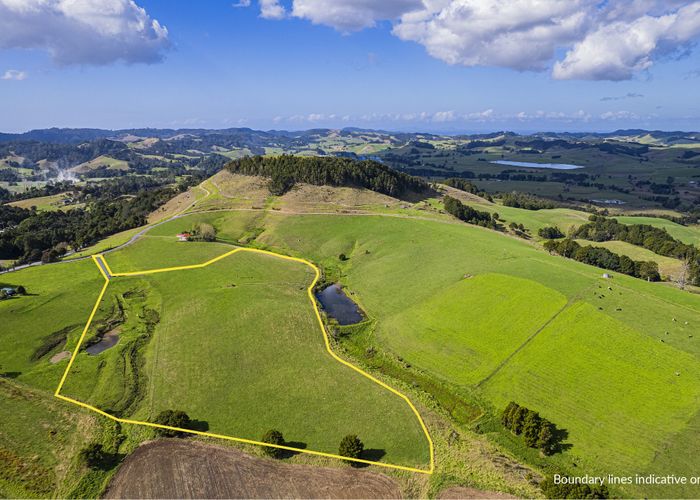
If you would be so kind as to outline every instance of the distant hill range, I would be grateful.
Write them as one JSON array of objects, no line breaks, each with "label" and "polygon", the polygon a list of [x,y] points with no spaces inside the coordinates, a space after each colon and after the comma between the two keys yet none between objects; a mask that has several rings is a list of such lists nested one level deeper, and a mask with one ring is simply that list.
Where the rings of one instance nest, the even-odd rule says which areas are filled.
[{"label": "distant hill range", "polygon": [[700,205],[700,179],[697,173],[700,166],[700,133],[679,131],[619,130],[607,133],[560,133],[546,132],[522,135],[507,131],[469,135],[441,135],[430,133],[408,133],[354,128],[293,131],[234,128],[217,130],[197,129],[128,129],[118,130],[53,128],[17,134],[0,134],[0,188],[18,192],[56,180],[96,180],[136,175],[175,180],[193,176],[204,178],[220,170],[230,161],[251,156],[277,156],[284,155],[340,157],[361,160],[374,160],[399,171],[431,180],[443,180],[452,177],[474,179],[480,189],[492,193],[517,190],[572,203],[607,203],[641,208],[690,209]]},{"label": "distant hill range", "polygon": [[166,129],[148,128],[111,130],[87,128],[60,128],[38,129],[22,133],[0,133],[0,142],[21,141],[35,141],[59,144],[74,144],[103,139],[131,142],[149,138],[168,140],[185,136],[197,137],[212,136],[235,138],[253,143],[285,139],[289,140],[338,135],[343,136],[381,136],[401,141],[416,139],[437,139],[449,137],[460,140],[486,140],[501,136],[518,137],[535,137],[585,140],[606,139],[637,139],[645,137],[662,142],[682,140],[691,140],[700,142],[700,132],[634,129],[618,130],[611,132],[541,132],[533,134],[523,135],[505,131],[481,134],[464,134],[448,135],[416,132],[412,133],[355,128],[340,129],[313,129],[298,131],[274,130],[263,131],[246,128],[211,129]]}]

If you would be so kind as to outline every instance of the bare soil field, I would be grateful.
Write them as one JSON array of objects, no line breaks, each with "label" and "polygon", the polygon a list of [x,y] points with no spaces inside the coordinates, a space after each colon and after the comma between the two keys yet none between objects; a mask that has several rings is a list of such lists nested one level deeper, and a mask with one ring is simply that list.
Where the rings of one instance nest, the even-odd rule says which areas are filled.
[{"label": "bare soil field", "polygon": [[388,477],[376,473],[349,468],[328,468],[289,464],[271,459],[253,457],[235,449],[188,440],[168,439],[145,443],[125,460],[111,482],[104,498],[346,498],[400,498],[401,493],[397,483]]},{"label": "bare soil field", "polygon": [[478,499],[488,500],[513,499],[518,498],[508,494],[503,493],[484,491],[472,488],[464,487],[451,487],[442,491],[439,496],[439,499],[444,500],[458,500],[463,499],[467,500]]}]

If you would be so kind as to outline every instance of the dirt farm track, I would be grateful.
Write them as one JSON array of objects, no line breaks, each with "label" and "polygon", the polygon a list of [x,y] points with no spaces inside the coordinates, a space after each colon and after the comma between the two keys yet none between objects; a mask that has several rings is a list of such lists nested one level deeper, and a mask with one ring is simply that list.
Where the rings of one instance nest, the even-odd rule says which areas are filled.
[{"label": "dirt farm track", "polygon": [[275,460],[253,457],[235,449],[188,440],[169,439],[151,442],[143,445],[126,459],[112,480],[105,494],[106,498],[341,498],[400,498],[401,494],[399,487],[392,479],[379,474],[350,468],[326,468],[286,464]]}]

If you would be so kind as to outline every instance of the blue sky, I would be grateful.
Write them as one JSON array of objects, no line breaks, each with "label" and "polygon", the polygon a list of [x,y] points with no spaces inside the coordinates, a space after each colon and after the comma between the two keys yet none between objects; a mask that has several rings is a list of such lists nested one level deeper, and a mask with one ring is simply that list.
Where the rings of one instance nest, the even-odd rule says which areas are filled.
[{"label": "blue sky", "polygon": [[[366,0],[296,0],[292,3],[269,0],[237,8],[231,1],[108,0],[123,5],[108,16],[94,14],[105,0],[81,0],[85,8],[69,12],[61,0],[25,0],[38,6],[32,11],[18,11],[17,0],[0,0],[0,131],[12,132],[49,127],[129,128],[134,127],[300,129],[349,126],[412,131],[457,132],[563,130],[614,130],[620,128],[700,130],[700,52],[694,46],[700,33],[700,2],[628,0],[590,3],[585,0],[549,0],[551,10],[562,8],[555,21],[546,15],[527,20],[529,0],[513,0],[522,10],[498,12],[498,23],[468,7],[478,0],[431,0],[442,7],[424,7],[423,0],[386,0],[379,12]],[[630,46],[620,48],[631,35],[645,35]],[[498,9],[502,0],[480,0]],[[539,31],[526,31],[539,22]],[[655,48],[643,48],[649,40]]]}]

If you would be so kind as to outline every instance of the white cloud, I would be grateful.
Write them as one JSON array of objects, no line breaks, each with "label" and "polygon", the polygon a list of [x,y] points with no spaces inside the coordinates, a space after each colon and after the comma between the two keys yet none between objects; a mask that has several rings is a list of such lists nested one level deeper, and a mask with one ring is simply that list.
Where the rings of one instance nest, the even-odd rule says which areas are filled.
[{"label": "white cloud", "polygon": [[162,60],[164,50],[170,46],[167,29],[132,0],[0,0],[0,49],[22,48],[47,50],[58,65],[78,64],[108,64],[119,60],[129,63],[153,63]]},{"label": "white cloud", "polygon": [[[550,69],[556,79],[586,79],[619,80],[632,78],[635,74],[651,67],[658,58],[688,49],[700,35],[700,0],[381,0],[293,0],[291,15],[319,24],[330,26],[345,33],[375,26],[379,21],[393,22],[393,34],[403,40],[416,42],[424,46],[430,55],[453,65],[474,66],[496,66],[522,70],[545,71]],[[260,0],[262,9],[266,4],[275,18],[285,17],[286,12],[277,0]],[[562,60],[555,60],[560,51],[567,51]]]},{"label": "white cloud", "polygon": [[279,2],[279,0],[259,0],[260,10],[260,16],[263,18],[276,20],[283,19],[287,14],[285,9]]},{"label": "white cloud", "polygon": [[294,0],[292,11],[293,16],[310,20],[313,24],[321,24],[330,26],[342,32],[350,32],[375,26],[377,21],[397,19],[407,12],[423,8],[423,2],[418,0]]},{"label": "white cloud", "polygon": [[251,3],[251,0],[240,0],[237,2],[232,4],[232,7],[237,8],[241,8],[250,7]]},{"label": "white cloud", "polygon": [[609,111],[601,114],[600,119],[608,121],[623,120],[638,120],[641,118],[638,114],[628,111]]},{"label": "white cloud", "polygon": [[645,15],[631,21],[619,21],[598,27],[568,51],[565,58],[554,65],[553,76],[558,79],[626,80],[632,78],[635,73],[650,68],[656,58],[684,48],[700,35],[700,2],[694,2],[670,13],[656,17]]},{"label": "white cloud", "polygon": [[6,71],[0,79],[5,80],[11,80],[20,81],[25,80],[28,76],[27,72],[18,70],[11,69]]},{"label": "white cloud", "polygon": [[426,47],[429,54],[448,63],[469,66],[501,66],[522,70],[542,70],[546,68],[558,47],[572,43],[583,34],[589,21],[584,12],[591,0],[472,0],[427,1],[425,10],[405,14],[394,28],[393,33],[403,40],[418,42]]},{"label": "white cloud", "polygon": [[435,113],[431,119],[435,122],[448,122],[453,121],[457,119],[456,113],[451,110],[449,111],[440,111]]}]

